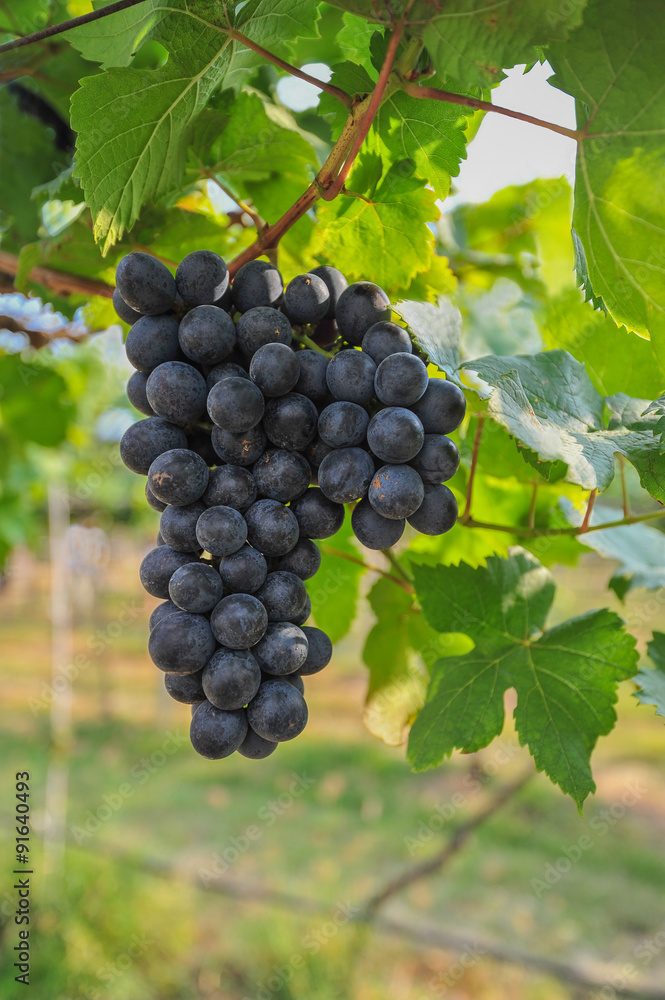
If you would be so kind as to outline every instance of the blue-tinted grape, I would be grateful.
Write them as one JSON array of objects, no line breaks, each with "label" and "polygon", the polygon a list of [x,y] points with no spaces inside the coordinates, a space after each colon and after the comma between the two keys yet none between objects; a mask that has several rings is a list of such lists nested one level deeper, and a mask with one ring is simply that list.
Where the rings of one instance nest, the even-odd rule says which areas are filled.
[{"label": "blue-tinted grape", "polygon": [[316,435],[318,414],[315,404],[308,398],[296,393],[290,393],[283,396],[271,399],[267,405],[263,425],[268,438],[275,447],[302,452]]},{"label": "blue-tinted grape", "polygon": [[330,296],[327,284],[320,276],[312,273],[297,275],[287,286],[284,293],[284,309],[291,321],[297,324],[315,324],[327,315],[330,303]]},{"label": "blue-tinted grape", "polygon": [[151,507],[159,512],[164,511],[168,505],[159,500],[151,491],[148,482],[146,482],[145,491],[146,500]]},{"label": "blue-tinted grape", "polygon": [[166,545],[162,545],[151,550],[144,558],[140,566],[139,573],[142,585],[149,594],[162,600],[169,600],[169,581],[174,572],[182,566],[188,563],[197,561],[197,554],[176,552]]},{"label": "blue-tinted grape", "polygon": [[227,592],[234,593],[244,593],[253,594],[260,588],[265,581],[268,571],[267,563],[263,554],[249,545],[245,545],[236,552],[221,559],[219,569],[220,577]]},{"label": "blue-tinted grape", "polygon": [[219,709],[231,711],[243,708],[257,694],[261,681],[261,671],[253,653],[248,650],[235,650],[223,648],[216,651],[204,668],[202,683],[205,694],[209,702]]},{"label": "blue-tinted grape", "polygon": [[329,359],[319,352],[311,349],[307,349],[296,352],[299,363],[299,376],[294,388],[295,392],[305,396],[317,403],[324,401],[329,395],[326,375]]},{"label": "blue-tinted grape", "polygon": [[330,661],[333,650],[332,643],[327,634],[318,628],[310,626],[301,626],[308,641],[308,655],[306,661],[299,671],[300,676],[307,676],[320,672]]},{"label": "blue-tinted grape", "polygon": [[403,407],[390,407],[376,413],[370,422],[367,432],[367,442],[372,452],[383,462],[397,464],[408,462],[418,454],[422,447],[425,437],[421,422],[415,414]]},{"label": "blue-tinted grape", "polygon": [[435,434],[425,434],[422,448],[410,463],[419,473],[424,483],[431,484],[439,484],[452,478],[455,474],[459,466],[460,458],[457,447],[451,439],[443,435]]},{"label": "blue-tinted grape", "polygon": [[307,596],[307,592],[303,581],[293,573],[282,571],[277,571],[268,574],[264,583],[256,593],[256,597],[262,602],[266,609],[269,621],[274,622],[281,622],[290,621],[302,611],[305,606]]},{"label": "blue-tinted grape", "polygon": [[250,466],[258,459],[265,449],[267,444],[267,439],[261,424],[257,425],[246,432],[237,434],[215,425],[212,431],[212,444],[218,456],[225,462],[232,465],[243,466]]},{"label": "blue-tinted grape", "polygon": [[351,521],[353,531],[358,539],[366,548],[380,550],[391,548],[400,540],[405,528],[405,518],[390,519],[381,515],[375,510],[367,499],[362,499],[353,510]]},{"label": "blue-tinted grape", "polygon": [[257,734],[248,726],[247,734],[243,742],[238,748],[238,753],[247,758],[252,760],[265,759],[276,750],[278,743],[267,740]]},{"label": "blue-tinted grape", "polygon": [[170,599],[164,601],[155,607],[149,618],[149,629],[151,630],[164,618],[171,614],[180,610]]},{"label": "blue-tinted grape", "polygon": [[283,343],[271,343],[260,347],[251,358],[249,369],[250,378],[265,396],[270,397],[282,396],[293,389],[298,380],[300,369],[298,355]]},{"label": "blue-tinted grape", "polygon": [[344,508],[342,502],[336,502],[328,498],[320,488],[313,487],[309,489],[299,498],[291,504],[291,509],[297,520],[301,536],[305,538],[324,539],[330,537],[340,530],[344,520]]},{"label": "blue-tinted grape", "polygon": [[377,285],[371,282],[364,281],[351,284],[341,295],[337,303],[336,318],[338,326],[344,338],[350,343],[357,346],[361,345],[364,336],[368,329],[377,322],[390,320],[391,312],[389,299],[385,292]]},{"label": "blue-tinted grape", "polygon": [[155,416],[155,413],[148,401],[146,393],[147,375],[143,372],[137,370],[132,374],[127,383],[126,390],[129,401],[134,407],[142,413],[148,416]]},{"label": "blue-tinted grape", "polygon": [[171,361],[158,366],[149,376],[146,388],[148,401],[157,415],[174,423],[182,426],[196,422],[205,412],[207,392],[204,378],[193,366],[183,362]]},{"label": "blue-tinted grape", "polygon": [[418,473],[410,465],[383,465],[372,479],[368,492],[368,500],[377,512],[387,518],[394,519],[408,518],[417,510],[424,498],[424,485]]},{"label": "blue-tinted grape", "polygon": [[205,304],[212,304],[219,300],[225,293],[229,284],[228,270],[225,261],[217,254],[207,250],[199,250],[191,253],[184,258],[177,268],[175,278],[177,290],[184,302],[190,306],[199,306]]},{"label": "blue-tinted grape", "polygon": [[305,448],[303,453],[310,465],[317,469],[323,460],[333,449],[319,437],[313,441]]},{"label": "blue-tinted grape", "polygon": [[328,265],[322,265],[313,269],[310,273],[322,279],[326,285],[328,290],[329,296],[328,309],[323,319],[334,319],[338,301],[342,293],[348,288],[348,282],[345,276],[337,269]]},{"label": "blue-tinted grape", "polygon": [[[293,674],[285,675],[283,679],[287,681],[299,691],[303,696],[305,691],[304,681],[298,672]],[[271,675],[265,674],[263,679],[269,679]]]},{"label": "blue-tinted grape", "polygon": [[251,309],[238,319],[236,327],[237,344],[243,357],[249,361],[259,348],[270,343],[279,343],[290,346],[292,338],[292,331],[290,322],[284,314],[275,309],[268,307],[261,307]]},{"label": "blue-tinted grape", "polygon": [[202,497],[202,501],[207,507],[222,506],[227,506],[243,512],[257,499],[257,488],[253,477],[248,469],[234,465],[223,465],[211,470],[209,476],[208,486]]},{"label": "blue-tinted grape", "polygon": [[205,700],[202,684],[202,670],[195,673],[189,674],[166,673],[164,677],[165,687],[169,695],[176,701],[183,704],[196,705]]},{"label": "blue-tinted grape", "polygon": [[235,326],[228,313],[214,305],[200,305],[186,313],[179,326],[179,341],[181,349],[188,358],[202,365],[218,365],[233,351],[236,341]]},{"label": "blue-tinted grape", "polygon": [[265,633],[268,623],[268,616],[264,606],[254,595],[244,594],[231,594],[220,601],[213,611],[211,617],[211,626],[215,637],[223,645],[231,649],[248,649],[256,644]]},{"label": "blue-tinted grape", "polygon": [[311,600],[308,593],[305,604],[301,612],[292,617],[292,624],[299,626],[302,626],[309,618],[311,616],[312,610]]},{"label": "blue-tinted grape", "polygon": [[404,352],[388,356],[376,369],[375,384],[376,395],[386,406],[409,407],[423,396],[428,386],[428,378],[426,365],[415,355]]},{"label": "blue-tinted grape", "polygon": [[185,448],[188,441],[183,430],[171,423],[158,417],[150,417],[139,421],[129,427],[122,436],[119,448],[122,461],[132,472],[147,475],[151,465],[160,455],[173,449]]},{"label": "blue-tinted grape", "polygon": [[318,479],[320,488],[328,499],[341,504],[360,499],[366,494],[374,472],[374,463],[368,453],[357,447],[334,450],[319,465]]},{"label": "blue-tinted grape", "polygon": [[361,406],[352,402],[340,400],[330,404],[324,408],[319,417],[318,428],[319,434],[323,441],[334,448],[345,448],[363,444],[368,430],[369,416],[366,410]]},{"label": "blue-tinted grape", "polygon": [[209,416],[217,426],[233,434],[244,434],[258,425],[264,415],[265,403],[261,390],[248,379],[239,377],[229,377],[218,382],[210,390],[207,400],[207,408]]},{"label": "blue-tinted grape", "polygon": [[226,378],[232,377],[236,377],[248,379],[249,377],[248,373],[242,365],[237,361],[232,361],[226,360],[212,368],[209,372],[206,378],[206,386],[209,393],[214,385]]},{"label": "blue-tinted grape", "polygon": [[189,612],[202,614],[212,610],[222,598],[223,592],[223,584],[217,571],[211,566],[201,562],[187,564],[176,570],[169,582],[169,591],[170,599],[181,609]]},{"label": "blue-tinted grape", "polygon": [[412,344],[408,332],[394,323],[387,321],[381,321],[371,326],[365,334],[362,341],[362,350],[370,355],[377,366],[388,356],[397,353],[412,353]]},{"label": "blue-tinted grape", "polygon": [[263,681],[256,696],[247,708],[247,718],[252,730],[265,739],[275,742],[284,742],[297,737],[305,728],[308,716],[307,706],[303,697],[297,689],[285,680],[277,678]]},{"label": "blue-tinted grape", "polygon": [[451,490],[447,486],[440,484],[425,484],[423,502],[415,512],[408,517],[409,524],[421,533],[431,535],[439,535],[445,533],[453,527],[457,519],[458,510],[455,498]]},{"label": "blue-tinted grape", "polygon": [[207,509],[200,515],[196,528],[196,535],[200,545],[213,556],[227,556],[239,550],[244,544],[247,538],[247,526],[241,513],[233,508],[226,506],[215,506]]},{"label": "blue-tinted grape", "polygon": [[283,293],[283,281],[279,270],[273,265],[265,261],[253,260],[242,266],[235,277],[232,287],[232,299],[237,311],[244,313],[256,307],[274,307],[280,303]]},{"label": "blue-tinted grape", "polygon": [[285,503],[294,499],[299,496],[308,488],[310,480],[310,468],[304,457],[296,452],[291,452],[284,449],[268,449],[253,466],[253,474],[259,493],[265,497]]},{"label": "blue-tinted grape", "polygon": [[176,359],[179,353],[178,330],[178,322],[174,317],[166,315],[141,317],[130,329],[125,344],[126,355],[133,367],[145,373],[149,373],[159,365]]},{"label": "blue-tinted grape", "polygon": [[165,265],[154,257],[142,252],[135,252],[127,255],[119,262],[116,271],[116,286],[123,300],[134,310],[146,316],[165,313],[173,306],[176,296],[176,285],[175,280]]},{"label": "blue-tinted grape", "polygon": [[117,288],[115,288],[112,297],[112,302],[116,313],[121,320],[131,326],[140,319],[142,314],[133,309],[125,302]]},{"label": "blue-tinted grape", "polygon": [[150,634],[148,648],[150,657],[158,668],[167,672],[187,674],[196,672],[202,669],[211,657],[216,647],[215,639],[207,618],[201,615],[179,611],[164,618],[155,626]]},{"label": "blue-tinted grape", "polygon": [[284,555],[292,549],[298,541],[299,533],[298,521],[292,511],[277,501],[267,499],[257,501],[247,511],[245,516],[250,544],[268,557]]},{"label": "blue-tinted grape", "polygon": [[332,358],[328,365],[326,375],[328,386],[333,396],[339,400],[347,400],[362,406],[369,405],[374,395],[374,382],[377,369],[375,364],[369,355],[352,349],[347,349],[341,351]]},{"label": "blue-tinted grape", "polygon": [[219,709],[206,700],[194,712],[190,726],[190,739],[194,750],[200,755],[208,759],[216,760],[228,757],[238,749],[246,737],[248,728],[246,713],[241,709],[230,713]]},{"label": "blue-tinted grape", "polygon": [[200,500],[187,506],[167,506],[160,517],[160,532],[167,545],[177,551],[190,553],[200,551],[200,546],[196,536],[196,525],[199,517],[205,511],[206,507]]},{"label": "blue-tinted grape", "polygon": [[208,466],[200,456],[189,449],[176,448],[167,451],[160,455],[152,462],[148,471],[148,484],[153,494],[164,503],[183,506],[193,503],[200,499],[208,485],[209,471]]},{"label": "blue-tinted grape", "polygon": [[292,550],[277,560],[276,570],[291,572],[303,580],[309,579],[316,574],[321,564],[321,551],[315,543],[301,533],[301,536]]},{"label": "blue-tinted grape", "polygon": [[266,633],[253,649],[253,653],[261,670],[272,675],[281,676],[292,673],[300,669],[306,661],[308,649],[308,642],[305,635],[301,629],[287,621],[280,621],[269,624]]},{"label": "blue-tinted grape", "polygon": [[466,400],[463,391],[450,381],[438,378],[429,378],[427,388],[423,396],[411,405],[411,409],[418,416],[422,423],[426,434],[449,434],[461,424],[466,412]]}]

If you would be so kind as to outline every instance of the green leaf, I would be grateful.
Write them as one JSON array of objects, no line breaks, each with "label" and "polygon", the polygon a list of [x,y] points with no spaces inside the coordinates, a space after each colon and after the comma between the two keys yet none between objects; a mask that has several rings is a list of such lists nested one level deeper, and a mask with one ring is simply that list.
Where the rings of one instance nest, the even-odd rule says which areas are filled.
[{"label": "green leaf", "polygon": [[635,696],[640,703],[645,705],[656,706],[656,715],[665,716],[665,633],[654,631],[652,639],[648,644],[648,653],[656,669],[641,669],[637,674],[634,679],[640,690],[636,691]]},{"label": "green leaf", "polygon": [[13,354],[0,358],[0,399],[2,410],[2,423],[12,436],[23,442],[31,442],[48,447],[55,447],[61,444],[66,436],[67,429],[75,414],[75,407],[67,396],[67,385],[61,375],[37,361],[23,360],[20,355]]},{"label": "green leaf", "polygon": [[427,223],[439,218],[434,193],[425,187],[425,182],[415,177],[413,160],[394,164],[384,176],[379,155],[366,153],[356,163],[347,186],[350,193],[341,195],[333,202],[321,204],[318,209],[319,226],[315,238],[313,254],[338,266],[351,280],[373,280],[389,291],[405,287],[417,273],[427,270],[433,256],[434,237]]},{"label": "green leaf", "polygon": [[446,298],[440,297],[437,304],[409,301],[400,301],[391,308],[403,319],[412,338],[429,359],[434,364],[451,379],[457,382],[457,372],[460,362],[460,348],[462,325],[462,319],[459,310]]},{"label": "green leaf", "polygon": [[[167,10],[161,0],[145,0],[136,6],[111,14],[102,19],[74,28],[68,32],[67,39],[81,54],[87,60],[100,63],[101,69],[128,66],[137,50],[155,25],[163,19]],[[107,6],[112,0],[97,0],[92,4],[96,10]],[[184,9],[184,5],[176,3],[171,6]],[[195,9],[196,3],[190,5]]]},{"label": "green leaf", "polygon": [[[72,100],[72,125],[78,133],[75,175],[80,178],[95,221],[95,236],[106,252],[136,220],[144,203],[159,200],[177,189],[184,172],[186,151],[194,123],[214,91],[223,84],[239,89],[259,58],[254,52],[231,40],[214,22],[179,5],[179,1],[154,28],[149,37],[163,44],[169,53],[167,64],[155,70],[120,67],[101,75],[86,77]],[[255,41],[279,53],[288,50],[288,39],[313,33],[317,12],[314,0],[251,0],[237,5],[236,27]]]},{"label": "green leaf", "polygon": [[584,23],[565,44],[554,44],[547,53],[556,76],[549,82],[575,97],[578,129],[582,132],[578,145],[573,226],[583,246],[590,284],[618,323],[657,340],[661,364],[665,366],[665,286],[662,279],[665,262],[665,205],[662,195],[662,163],[665,152],[665,44],[662,28],[662,6],[658,0],[644,0],[638,4],[624,0],[590,0],[584,15]]},{"label": "green leaf", "polygon": [[464,86],[492,86],[499,83],[505,76],[503,69],[522,63],[531,64],[541,57],[540,48],[555,39],[567,39],[574,28],[581,23],[585,0],[566,5],[557,0],[503,0],[490,4],[483,0],[451,0],[438,9],[443,10],[432,18],[432,10],[438,7],[427,0],[421,0],[410,13],[414,21],[424,17],[431,22],[424,29],[423,40],[439,73],[453,77]]},{"label": "green leaf", "polygon": [[352,541],[353,535],[350,524],[350,518],[347,517],[343,526],[338,533],[321,544],[322,558],[321,566],[315,577],[307,581],[307,587],[312,604],[312,612],[318,626],[327,632],[333,642],[337,642],[347,634],[355,617],[358,599],[360,577],[364,572],[363,566],[346,558],[359,559],[358,551]]},{"label": "green leaf", "polygon": [[657,399],[650,403],[646,410],[644,411],[644,415],[653,414],[659,418],[653,428],[654,434],[660,436],[660,454],[665,453],[665,393]]},{"label": "green leaf", "polygon": [[337,36],[337,42],[344,51],[347,58],[353,62],[362,66],[370,73],[373,68],[370,51],[370,44],[372,37],[377,30],[377,26],[369,22],[364,18],[348,12],[344,12],[343,17],[344,26]]},{"label": "green leaf", "polygon": [[519,550],[507,560],[489,558],[486,568],[413,566],[416,591],[427,620],[438,631],[462,630],[476,644],[469,654],[439,660],[434,666],[426,703],[413,725],[409,742],[409,758],[417,771],[433,767],[456,748],[471,752],[484,747],[503,730],[504,720],[504,694],[511,686],[518,692],[514,718],[521,745],[528,745],[538,770],[543,771],[581,806],[588,794],[595,789],[588,760],[599,736],[609,733],[616,721],[615,708],[617,683],[633,674],[637,660],[634,637],[625,632],[621,619],[608,609],[590,612],[544,631],[555,592],[552,576],[530,555]]},{"label": "green leaf", "polygon": [[51,4],[50,0],[10,0],[12,1],[0,4],[0,43],[10,40],[18,35],[25,35],[33,33],[47,26]]}]

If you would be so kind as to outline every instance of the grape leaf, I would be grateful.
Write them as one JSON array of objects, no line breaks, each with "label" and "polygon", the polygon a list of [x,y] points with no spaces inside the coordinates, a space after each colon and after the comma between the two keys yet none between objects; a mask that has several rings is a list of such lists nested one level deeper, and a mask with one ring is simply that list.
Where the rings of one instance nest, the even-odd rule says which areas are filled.
[{"label": "grape leaf", "polygon": [[451,379],[457,381],[457,372],[460,362],[460,348],[462,325],[461,314],[448,298],[441,297],[437,305],[411,301],[400,301],[391,308],[403,319],[412,338],[433,363]]},{"label": "grape leaf", "polygon": [[359,589],[359,582],[364,570],[363,566],[346,558],[358,559],[358,552],[352,541],[352,534],[349,516],[338,533],[321,543],[322,559],[321,566],[315,577],[305,582],[312,604],[312,612],[318,626],[327,632],[333,642],[337,642],[347,634],[355,618]]},{"label": "grape leaf", "polygon": [[659,0],[589,0],[583,23],[566,44],[553,44],[547,54],[556,75],[549,82],[575,97],[579,137],[575,188],[574,229],[583,246],[590,284],[618,323],[643,334],[650,331],[665,367],[665,286],[662,279],[665,262],[665,206],[662,195],[662,162],[665,151],[665,38],[662,31],[662,6]]},{"label": "grape leaf", "polygon": [[665,633],[654,631],[652,639],[648,644],[648,653],[655,666],[654,669],[641,669],[637,674],[634,679],[640,690],[636,691],[635,696],[640,703],[645,705],[656,706],[656,715],[665,716]]},{"label": "grape leaf", "polygon": [[337,41],[347,57],[354,63],[362,65],[367,71],[371,71],[373,67],[370,51],[370,43],[373,35],[378,26],[369,22],[365,18],[346,11],[343,15],[343,27],[337,35]]},{"label": "grape leaf", "polygon": [[427,224],[438,217],[434,193],[425,188],[425,182],[415,177],[413,161],[403,161],[395,164],[383,175],[381,158],[375,154],[365,153],[357,160],[347,186],[349,192],[328,203],[322,203],[318,209],[319,226],[315,236],[313,253],[338,267],[352,280],[366,279],[376,282],[390,291],[404,287],[419,272],[427,270],[433,256],[434,236]]},{"label": "grape leaf", "polygon": [[[87,60],[99,63],[102,69],[127,66],[131,61],[137,49],[149,34],[151,30],[167,13],[168,9],[161,0],[145,0],[135,6],[109,15],[99,20],[82,25],[70,30],[67,35],[68,40],[81,54]],[[108,5],[113,0],[97,0],[93,4],[94,9],[99,9]],[[173,9],[185,9],[185,5],[177,0],[169,6]],[[189,3],[190,8],[195,8],[196,3]]]},{"label": "grape leaf", "polygon": [[3,426],[20,442],[31,442],[47,447],[55,447],[61,444],[66,436],[67,429],[75,414],[75,406],[68,397],[66,383],[61,375],[36,361],[24,361],[20,355],[14,354],[0,358],[0,395],[2,399]]},{"label": "grape leaf", "polygon": [[644,415],[653,414],[659,418],[653,428],[654,434],[660,436],[660,450],[661,454],[665,454],[665,393],[658,398],[651,402],[644,412]]},{"label": "grape leaf", "polygon": [[11,0],[11,3],[0,3],[0,42],[8,41],[17,36],[30,34],[44,28],[48,23],[51,0]]},{"label": "grape leaf", "polygon": [[[72,125],[78,133],[75,175],[80,178],[95,221],[95,236],[106,252],[137,219],[141,208],[148,200],[157,201],[176,189],[184,172],[186,148],[195,122],[213,92],[223,84],[238,89],[260,56],[230,39],[216,23],[177,5],[151,30],[150,37],[164,45],[170,59],[160,69],[113,68],[104,74],[86,77],[72,100]],[[288,49],[288,38],[314,33],[317,13],[315,0],[254,0],[237,4],[236,28],[260,44],[280,53]]]},{"label": "grape leaf", "polygon": [[511,687],[518,691],[514,719],[520,743],[528,746],[536,765],[577,802],[578,808],[595,788],[588,761],[599,736],[609,733],[614,724],[617,683],[633,675],[637,659],[634,638],[625,631],[621,619],[608,609],[588,613],[544,630],[555,592],[553,577],[530,554],[517,550],[506,560],[491,557],[485,568],[413,566],[417,595],[429,624],[439,631],[461,630],[474,641],[474,649],[466,655],[442,659],[434,665],[426,703],[413,725],[409,742],[409,758],[416,771],[433,767],[456,748],[471,752],[480,749],[501,733],[504,722],[504,694]]}]

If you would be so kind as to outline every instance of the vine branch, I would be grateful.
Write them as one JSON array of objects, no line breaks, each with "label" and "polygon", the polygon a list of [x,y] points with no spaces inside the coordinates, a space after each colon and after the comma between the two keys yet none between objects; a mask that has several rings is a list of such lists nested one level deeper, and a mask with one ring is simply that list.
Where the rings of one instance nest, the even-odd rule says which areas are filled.
[{"label": "vine branch", "polygon": [[147,0],[118,0],[105,7],[40,30],[31,34],[19,37],[9,42],[0,45],[0,54],[12,50],[29,45],[68,31],[75,28],[137,5]]},{"label": "vine branch", "polygon": [[481,414],[478,418],[478,422],[473,444],[472,457],[471,461],[465,507],[461,519],[461,523],[467,523],[471,518],[471,510],[473,490],[478,456],[484,424],[485,417]]},{"label": "vine branch", "polygon": [[[67,294],[78,294],[111,298],[113,294],[114,288],[104,282],[59,271],[38,265],[31,269],[28,276],[37,283],[58,293]],[[0,273],[16,276],[19,268],[19,257],[0,249]]]},{"label": "vine branch", "polygon": [[360,566],[367,570],[381,575],[393,582],[411,595],[414,595],[414,590],[410,583],[399,577],[392,574],[386,570],[368,563],[361,559],[334,547],[322,545],[320,550],[327,554],[344,559],[352,563]]},{"label": "vine branch", "polygon": [[626,517],[613,521],[588,526],[583,533],[582,526],[566,528],[530,528],[522,526],[514,526],[497,524],[489,522],[479,521],[472,517],[461,517],[458,523],[466,527],[506,532],[520,537],[531,538],[546,536],[576,536],[586,533],[650,521],[665,517],[665,509],[646,514]]}]

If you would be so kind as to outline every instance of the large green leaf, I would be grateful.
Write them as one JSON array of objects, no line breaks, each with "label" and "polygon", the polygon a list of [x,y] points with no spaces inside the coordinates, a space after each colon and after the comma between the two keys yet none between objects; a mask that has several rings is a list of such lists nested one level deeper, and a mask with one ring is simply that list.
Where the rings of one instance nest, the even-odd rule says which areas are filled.
[{"label": "large green leaf", "polygon": [[349,516],[337,534],[321,543],[322,555],[321,567],[315,576],[306,582],[312,605],[312,612],[318,626],[327,632],[333,642],[337,642],[347,634],[355,618],[357,606],[360,580],[364,570],[359,561],[358,551],[352,541],[352,534]]},{"label": "large green leaf", "polygon": [[[231,40],[215,20],[207,20],[200,11],[207,5],[196,4],[193,11],[185,0],[177,0],[149,34],[166,48],[170,58],[160,69],[113,68],[104,74],[86,78],[72,101],[72,124],[78,134],[76,167],[95,221],[95,236],[107,251],[135,222],[144,203],[159,200],[176,189],[183,176],[187,148],[193,125],[213,92],[222,85],[239,88],[259,59],[253,51]],[[288,39],[313,33],[317,14],[315,0],[252,0],[239,4],[234,26],[257,42],[281,54],[288,50]],[[219,8],[209,8],[216,19]]]},{"label": "large green leaf", "polygon": [[610,610],[593,611],[545,630],[545,624],[554,596],[554,582],[549,573],[528,553],[516,552],[508,559],[489,558],[486,568],[414,566],[415,589],[429,623],[438,631],[463,631],[474,641],[474,649],[465,655],[443,659],[435,663],[425,705],[412,727],[408,755],[416,770],[433,767],[456,748],[471,752],[484,747],[503,730],[505,691],[515,687],[518,701],[513,715],[521,744],[528,746],[536,765],[580,805],[595,788],[588,760],[598,738],[614,726],[617,682],[632,676],[637,660],[634,637],[625,632],[622,621]]},{"label": "large green leaf", "polygon": [[409,301],[401,301],[393,305],[393,309],[404,321],[412,338],[433,363],[450,378],[457,381],[457,372],[460,362],[460,348],[462,320],[459,310],[446,298],[440,297],[436,306],[430,303]]},{"label": "large green leaf", "polygon": [[665,633],[655,631],[651,640],[648,645],[648,653],[654,665],[654,669],[641,669],[634,679],[639,688],[635,695],[641,704],[655,706],[657,715],[665,716]]},{"label": "large green leaf", "polygon": [[662,185],[662,164],[665,153],[665,40],[661,0],[590,0],[584,15],[584,23],[565,44],[554,44],[547,53],[556,74],[551,83],[575,97],[579,138],[575,191],[574,228],[583,246],[590,282],[596,297],[600,295],[617,322],[641,333],[651,331],[665,365],[665,203]]},{"label": "large green leaf", "polygon": [[[140,44],[148,35],[150,31],[168,12],[169,8],[160,0],[145,0],[135,6],[109,15],[101,19],[78,27],[70,31],[67,36],[68,40],[81,54],[85,59],[99,63],[102,68],[128,66]],[[97,0],[92,4],[96,10],[107,6],[113,0]],[[190,2],[188,6],[194,11],[202,3]],[[172,7],[185,9],[185,5],[175,2]]]}]

